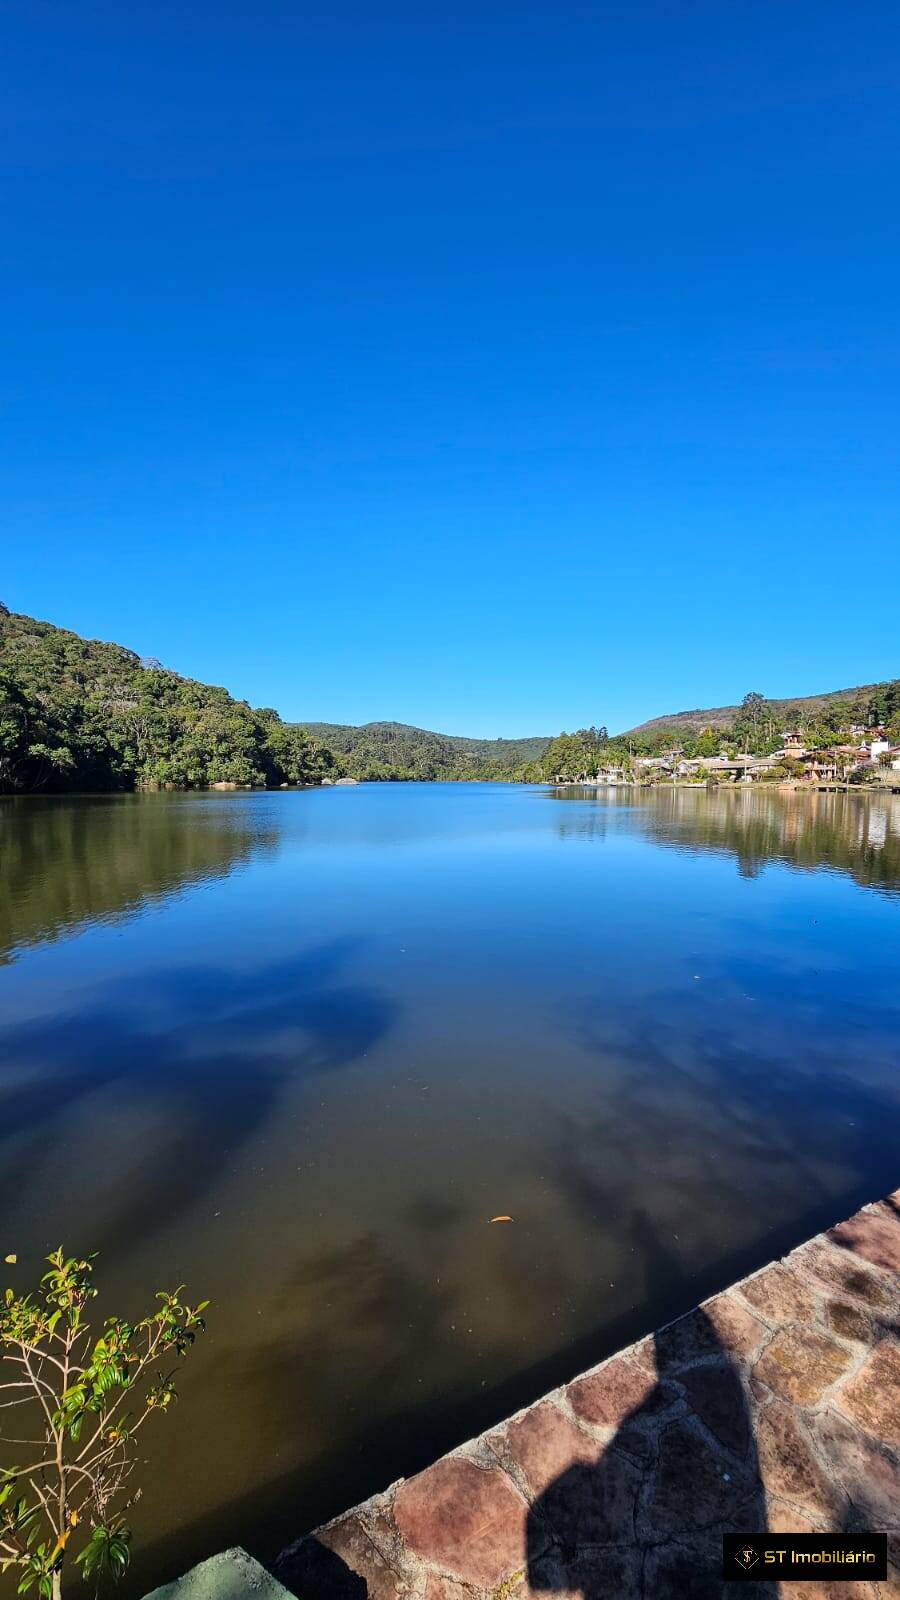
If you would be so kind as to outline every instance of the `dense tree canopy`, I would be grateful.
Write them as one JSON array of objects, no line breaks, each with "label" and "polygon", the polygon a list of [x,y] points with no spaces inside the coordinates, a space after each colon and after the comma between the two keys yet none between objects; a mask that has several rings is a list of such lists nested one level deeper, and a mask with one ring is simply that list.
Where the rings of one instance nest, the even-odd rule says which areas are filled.
[{"label": "dense tree canopy", "polygon": [[591,727],[572,733],[560,733],[549,745],[540,762],[541,774],[546,780],[585,781],[596,777],[601,770],[612,768],[630,768],[630,754],[626,745],[610,741],[606,727]]},{"label": "dense tree canopy", "polygon": [[255,785],[314,782],[337,769],[333,755],[298,727],[284,724],[273,710],[254,710],[222,689],[185,679],[154,664],[144,666],[137,655],[117,645],[86,640],[48,624],[4,611],[0,616],[0,791],[131,788],[164,785],[187,789],[222,782]]},{"label": "dense tree canopy", "polygon": [[395,722],[378,722],[358,726],[318,723],[300,725],[335,751],[349,776],[367,780],[401,780],[450,781],[521,780],[532,774],[537,782],[541,774],[534,766],[550,741],[546,738],[482,740],[441,734]]}]

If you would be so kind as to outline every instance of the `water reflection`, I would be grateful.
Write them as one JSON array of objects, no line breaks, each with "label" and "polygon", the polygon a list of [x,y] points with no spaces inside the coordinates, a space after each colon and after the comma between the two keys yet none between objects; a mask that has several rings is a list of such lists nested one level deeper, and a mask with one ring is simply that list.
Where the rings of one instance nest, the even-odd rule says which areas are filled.
[{"label": "water reflection", "polygon": [[153,1465],[137,1515],[135,1596],[214,1549],[239,1541],[266,1557],[306,1528],[426,1461],[895,1183],[900,1132],[897,803],[885,798],[672,792],[596,795],[516,786],[386,786],[339,791],[22,803],[2,806],[5,942],[17,955],[0,972],[0,1244],[29,1262],[60,1240],[101,1253],[108,1311],[140,1309],[148,1287],[180,1279],[215,1303],[209,1337],[193,1360],[181,1407],[149,1441]]},{"label": "water reflection", "polygon": [[[578,1036],[598,1061],[597,1105],[589,1116],[558,1111],[543,1134],[547,1174],[586,1228],[601,1227],[610,1214],[626,1215],[635,1193],[635,1169],[652,1192],[655,1214],[667,1218],[666,1237],[689,1239],[695,1265],[716,1254],[739,1225],[740,1208],[751,1205],[757,1222],[774,1227],[786,1209],[826,1205],[830,1195],[870,1174],[874,1190],[889,1189],[896,1163],[900,1101],[896,1087],[895,1005],[886,1003],[863,1023],[854,1006],[837,1004],[830,1014],[834,1028],[797,1040],[790,1010],[778,1026],[751,1021],[735,1007],[730,985],[719,998],[659,995],[652,1009],[624,1007],[612,1018],[606,1005],[588,1002],[576,1023]],[[858,1060],[859,1042],[865,1036],[867,1060]]]},{"label": "water reflection", "polygon": [[270,823],[250,809],[210,799],[201,805],[191,804],[192,796],[122,796],[0,798],[0,863],[3,891],[0,901],[0,962],[18,947],[73,931],[81,925],[128,914],[190,885],[230,872],[258,851],[272,848],[277,835]]},{"label": "water reflection", "polygon": [[563,815],[558,822],[560,837],[603,838],[618,816],[662,843],[705,851],[730,851],[736,856],[742,876],[753,877],[770,861],[780,860],[809,871],[827,867],[849,873],[859,884],[900,893],[900,796],[818,792],[779,792],[765,788],[721,788],[710,792],[684,788],[590,790],[573,786],[547,791],[554,801],[574,802],[579,814],[571,819]]},{"label": "water reflection", "polygon": [[132,982],[104,984],[89,1005],[0,1030],[0,1205],[46,1189],[55,1140],[60,1142],[84,1103],[114,1138],[115,1113],[125,1115],[145,1130],[141,1145],[126,1152],[127,1185],[116,1196],[116,1203],[95,1224],[98,1245],[110,1251],[140,1244],[150,1231],[169,1226],[219,1182],[223,1162],[233,1163],[272,1117],[286,1084],[348,1065],[378,1043],[393,1021],[396,1005],[370,988],[342,981],[342,968],[355,952],[355,941],[338,941],[244,974],[197,965],[152,975],[136,996]]}]

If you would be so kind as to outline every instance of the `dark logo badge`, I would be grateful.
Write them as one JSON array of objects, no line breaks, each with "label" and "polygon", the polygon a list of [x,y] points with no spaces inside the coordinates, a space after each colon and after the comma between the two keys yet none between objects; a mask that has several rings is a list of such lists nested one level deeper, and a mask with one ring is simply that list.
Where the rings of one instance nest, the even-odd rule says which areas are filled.
[{"label": "dark logo badge", "polygon": [[758,1553],[750,1544],[746,1544],[739,1547],[735,1554],[735,1559],[744,1571],[749,1571],[759,1559]]}]

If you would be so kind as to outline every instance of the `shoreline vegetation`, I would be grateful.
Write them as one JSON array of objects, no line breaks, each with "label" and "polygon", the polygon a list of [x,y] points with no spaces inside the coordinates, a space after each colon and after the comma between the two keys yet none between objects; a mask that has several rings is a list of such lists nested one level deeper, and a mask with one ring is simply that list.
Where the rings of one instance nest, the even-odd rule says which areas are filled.
[{"label": "shoreline vegetation", "polygon": [[278,787],[313,783],[343,775],[332,753],[298,727],[285,723],[272,708],[255,709],[231,696],[225,689],[189,680],[118,645],[94,641],[5,609],[0,614],[0,792],[11,793],[209,788],[221,785],[240,787]]},{"label": "shoreline vegetation", "polygon": [[349,725],[286,722],[271,707],[255,708],[219,687],[196,682],[116,644],[94,641],[0,606],[0,794],[308,787],[369,781],[490,781],[647,786],[767,782],[789,787],[900,784],[900,680],[796,700],[769,701],[749,693],[740,705],[661,717],[612,738],[604,726],[534,738],[485,740],[444,735],[392,722]]}]

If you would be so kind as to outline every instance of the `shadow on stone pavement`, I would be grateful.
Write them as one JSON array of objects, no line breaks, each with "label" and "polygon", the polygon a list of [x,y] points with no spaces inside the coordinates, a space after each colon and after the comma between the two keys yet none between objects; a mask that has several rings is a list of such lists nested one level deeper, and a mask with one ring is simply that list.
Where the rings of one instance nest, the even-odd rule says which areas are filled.
[{"label": "shadow on stone pavement", "polygon": [[[758,1534],[767,1530],[766,1500],[740,1372],[723,1347],[711,1319],[700,1310],[638,1347],[640,1362],[619,1358],[569,1387],[569,1401],[578,1418],[599,1427],[615,1425],[616,1431],[598,1459],[592,1461],[583,1441],[571,1440],[574,1459],[532,1504],[526,1523],[527,1579],[532,1594],[580,1594],[584,1600],[614,1600],[643,1595],[659,1600],[722,1596],[722,1533]],[[775,1583],[761,1582],[741,1586],[747,1600],[778,1595]]]},{"label": "shadow on stone pavement", "polygon": [[[711,1600],[738,1593],[743,1600],[881,1600],[900,1591],[900,1342],[900,1192],[867,1207],[533,1404],[409,1479],[403,1479],[285,1550],[278,1575],[297,1594],[327,1600],[576,1600]],[[885,1529],[889,1534],[890,1580],[783,1584],[742,1578],[737,1591],[722,1577],[722,1535]],[[646,1218],[636,1218],[635,1235],[655,1283],[675,1271]]]}]

